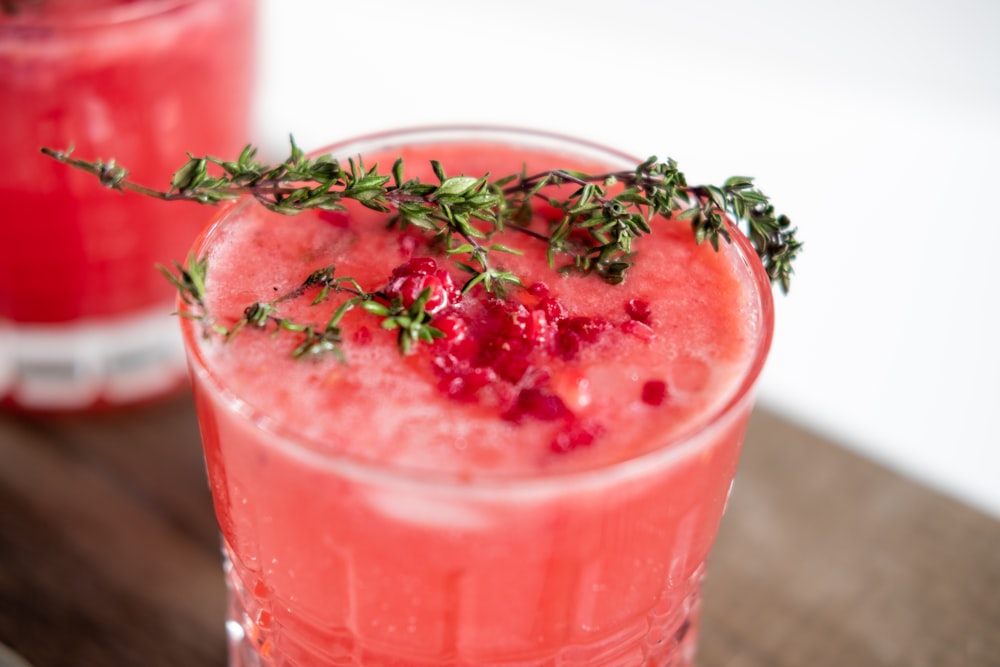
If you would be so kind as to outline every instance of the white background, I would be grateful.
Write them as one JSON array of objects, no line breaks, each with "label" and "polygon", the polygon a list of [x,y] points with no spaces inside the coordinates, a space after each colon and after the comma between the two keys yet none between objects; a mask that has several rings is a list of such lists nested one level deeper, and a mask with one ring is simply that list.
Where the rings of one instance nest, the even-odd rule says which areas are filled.
[{"label": "white background", "polygon": [[359,133],[420,124],[479,122],[528,126],[578,135],[637,154],[676,158],[691,183],[718,182],[731,175],[749,175],[797,225],[805,245],[789,297],[779,298],[776,338],[760,391],[763,405],[1000,518],[1000,322],[1000,221],[997,213],[1000,186],[1000,4],[991,0],[910,1],[844,0],[834,3],[769,0],[558,2],[510,0],[500,3],[388,0],[365,2],[261,0],[261,41],[256,140],[275,156],[283,153],[289,132],[307,149]]}]

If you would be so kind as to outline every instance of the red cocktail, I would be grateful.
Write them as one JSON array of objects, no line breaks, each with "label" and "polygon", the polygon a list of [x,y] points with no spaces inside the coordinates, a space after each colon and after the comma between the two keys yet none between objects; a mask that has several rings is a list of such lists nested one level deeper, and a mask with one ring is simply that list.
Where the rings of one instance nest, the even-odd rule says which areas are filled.
[{"label": "red cocktail", "polygon": [[166,187],[174,167],[187,151],[234,153],[247,142],[253,55],[255,6],[251,0],[50,0],[16,3],[18,13],[0,13],[0,228],[0,400],[29,408],[72,409],[142,400],[183,382],[183,349],[168,316],[172,308],[171,288],[154,266],[182,258],[208,213],[194,205],[173,205],[96,188],[86,175],[70,171],[38,152],[40,147],[67,149],[126,163],[137,180]]},{"label": "red cocktail", "polygon": [[[194,319],[182,319],[214,502],[226,546],[232,665],[450,665],[587,666],[691,665],[697,631],[700,583],[735,473],[756,379],[770,344],[773,309],[767,277],[748,242],[738,233],[716,253],[709,244],[696,245],[687,221],[655,219],[653,233],[635,242],[636,261],[624,282],[614,286],[591,275],[556,273],[546,262],[546,247],[529,233],[505,233],[502,243],[524,253],[495,259],[523,280],[499,300],[478,287],[458,295],[463,273],[428,236],[386,226],[387,216],[353,204],[345,214],[308,212],[284,218],[245,200],[227,211],[195,245],[195,254],[207,260],[205,307],[213,326],[237,323],[250,303],[272,302],[284,321],[323,323],[336,302],[314,303],[319,283],[302,292],[296,286],[330,265],[365,289],[406,301],[422,298],[441,336],[401,354],[397,329],[387,329],[371,311],[355,307],[340,320],[343,359],[293,359],[297,337],[247,328],[223,342]],[[448,175],[500,175],[565,167],[593,173],[634,168],[638,160],[580,142],[531,132],[458,128],[389,134],[332,147],[336,157],[363,155],[368,166],[404,157],[407,175],[436,183],[429,161],[438,159]],[[528,230],[545,230],[547,212],[540,204]]]}]

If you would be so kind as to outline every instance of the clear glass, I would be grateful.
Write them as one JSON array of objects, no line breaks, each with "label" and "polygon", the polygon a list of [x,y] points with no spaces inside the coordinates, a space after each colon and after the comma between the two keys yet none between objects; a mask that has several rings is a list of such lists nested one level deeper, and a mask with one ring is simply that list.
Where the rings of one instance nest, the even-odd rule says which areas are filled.
[{"label": "clear glass", "polygon": [[77,410],[143,401],[181,387],[185,381],[183,346],[168,318],[173,307],[173,289],[155,267],[181,259],[212,213],[196,205],[178,205],[101,189],[93,177],[72,170],[42,155],[38,148],[73,149],[81,159],[114,159],[129,169],[135,181],[166,189],[174,170],[186,159],[186,153],[236,154],[249,140],[256,9],[254,0],[48,0],[42,3],[22,2],[18,13],[0,13],[0,235],[0,403],[22,409]]},{"label": "clear glass", "polygon": [[[543,471],[477,480],[334,453],[303,436],[298,424],[277,422],[266,410],[252,408],[230,378],[212,371],[199,325],[182,317],[210,483],[223,537],[229,598],[230,664],[236,667],[280,666],[475,665],[594,667],[692,664],[698,631],[701,580],[735,474],[756,380],[770,346],[773,318],[769,282],[747,241],[737,234],[734,244],[725,248],[740,279],[751,285],[752,304],[744,305],[745,316],[753,319],[751,351],[738,379],[709,416],[680,437],[653,443],[642,455],[589,469],[547,474]],[[612,168],[633,168],[639,162],[620,153],[573,139],[522,130],[462,127],[386,133],[325,148],[341,158],[420,144],[470,146],[481,152],[494,142],[596,160]],[[242,202],[225,212],[195,245],[196,255],[225,240],[227,227],[239,225],[254,202]]]}]

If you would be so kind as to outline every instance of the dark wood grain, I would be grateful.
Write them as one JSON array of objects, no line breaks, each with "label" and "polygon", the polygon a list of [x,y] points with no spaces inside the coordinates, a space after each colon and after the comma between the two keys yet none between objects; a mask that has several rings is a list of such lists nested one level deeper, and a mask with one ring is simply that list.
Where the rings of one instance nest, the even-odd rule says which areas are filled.
[{"label": "dark wood grain", "polygon": [[224,594],[217,537],[204,475],[196,424],[188,398],[128,413],[56,418],[5,417],[0,425],[0,639],[38,666],[117,667],[132,665],[225,665],[225,648],[222,626]]},{"label": "dark wood grain", "polygon": [[[877,466],[761,409],[753,419],[735,491],[710,565],[699,657],[701,667],[954,666],[1000,667],[1000,523]],[[224,593],[217,537],[190,397],[184,396],[161,404],[117,413],[52,418],[0,414],[0,641],[20,652],[37,667],[111,667],[150,666],[220,667],[225,664]]]}]

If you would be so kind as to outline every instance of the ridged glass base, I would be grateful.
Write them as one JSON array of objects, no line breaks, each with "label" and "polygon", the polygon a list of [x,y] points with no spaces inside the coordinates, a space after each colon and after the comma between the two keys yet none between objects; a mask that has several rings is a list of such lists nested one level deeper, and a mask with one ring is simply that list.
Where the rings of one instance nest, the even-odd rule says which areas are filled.
[{"label": "ridged glass base", "polygon": [[179,387],[185,379],[185,359],[178,326],[170,315],[170,305],[165,305],[120,317],[91,319],[59,324],[32,324],[0,319],[0,400],[30,410],[83,410],[100,405],[121,405],[149,400]]},{"label": "ridged glass base", "polygon": [[[227,628],[230,667],[482,667],[486,665],[498,667],[693,667],[699,621],[704,565],[700,566],[688,580],[665,596],[656,607],[637,614],[633,623],[608,637],[603,635],[591,645],[576,645],[545,654],[520,655],[506,659],[482,659],[461,656],[464,647],[435,658],[392,655],[390,650],[369,648],[346,627],[319,628],[312,624],[303,630],[281,622],[279,617],[295,618],[294,610],[264,595],[256,595],[253,589],[264,589],[252,576],[241,577],[227,554],[225,561],[225,571],[228,590]],[[364,619],[349,619],[360,624]]]}]

